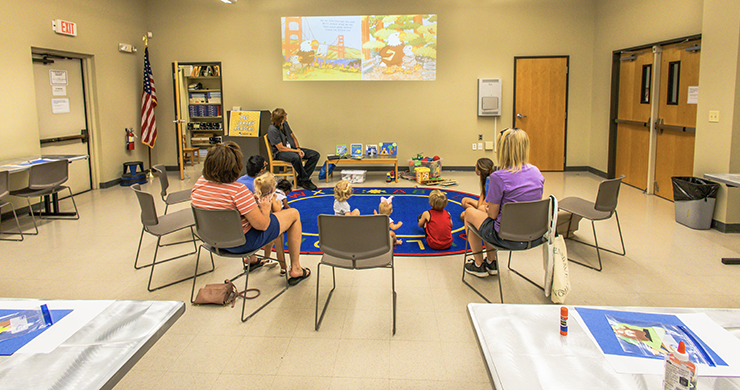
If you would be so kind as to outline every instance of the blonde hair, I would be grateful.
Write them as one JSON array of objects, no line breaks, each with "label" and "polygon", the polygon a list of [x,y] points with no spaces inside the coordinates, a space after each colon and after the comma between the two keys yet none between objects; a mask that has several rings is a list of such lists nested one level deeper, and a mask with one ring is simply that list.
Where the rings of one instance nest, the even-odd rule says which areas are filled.
[{"label": "blonde hair", "polygon": [[429,198],[429,205],[435,210],[443,210],[446,206],[448,201],[446,196],[444,192],[435,189],[430,193]]},{"label": "blonde hair", "polygon": [[378,211],[380,214],[384,214],[390,216],[391,212],[392,214],[393,208],[392,203],[385,202],[381,200],[380,205],[379,203]]},{"label": "blonde hair", "polygon": [[254,183],[254,187],[255,189],[254,194],[256,197],[261,198],[271,193],[275,190],[277,184],[274,176],[271,172],[267,172],[255,178]]},{"label": "blonde hair", "polygon": [[352,186],[350,182],[346,180],[341,180],[335,185],[334,192],[334,196],[336,200],[342,202],[348,200],[352,193]]},{"label": "blonde hair", "polygon": [[501,169],[506,169],[513,173],[521,171],[523,165],[528,163],[529,147],[529,140],[528,136],[524,130],[517,128],[511,128],[503,131],[499,134],[498,141],[499,148],[497,157],[498,163]]}]

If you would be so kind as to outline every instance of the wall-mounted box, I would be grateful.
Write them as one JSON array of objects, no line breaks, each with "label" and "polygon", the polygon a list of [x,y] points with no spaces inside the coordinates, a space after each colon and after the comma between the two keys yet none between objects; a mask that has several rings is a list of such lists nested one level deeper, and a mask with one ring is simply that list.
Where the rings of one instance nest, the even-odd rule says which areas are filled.
[{"label": "wall-mounted box", "polygon": [[478,116],[501,116],[501,79],[478,79]]}]

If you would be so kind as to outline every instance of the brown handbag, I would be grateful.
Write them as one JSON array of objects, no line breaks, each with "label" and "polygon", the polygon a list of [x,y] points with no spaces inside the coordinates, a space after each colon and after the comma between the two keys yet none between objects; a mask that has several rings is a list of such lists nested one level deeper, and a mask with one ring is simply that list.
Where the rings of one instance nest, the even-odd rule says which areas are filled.
[{"label": "brown handbag", "polygon": [[246,291],[256,291],[256,295],[249,297],[246,296],[246,292],[239,292],[236,286],[227,278],[224,283],[218,284],[209,284],[200,289],[193,303],[196,304],[211,304],[226,305],[231,303],[231,307],[234,307],[235,301],[238,296],[240,296],[246,299],[253,299],[260,295],[260,291],[257,289],[249,289]]}]

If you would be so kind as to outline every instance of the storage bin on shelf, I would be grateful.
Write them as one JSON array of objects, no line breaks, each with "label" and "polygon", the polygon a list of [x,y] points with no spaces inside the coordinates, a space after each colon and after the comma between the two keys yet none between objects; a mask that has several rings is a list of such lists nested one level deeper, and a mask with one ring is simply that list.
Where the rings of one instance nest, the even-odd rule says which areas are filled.
[{"label": "storage bin on shelf", "polygon": [[342,179],[354,184],[361,183],[365,183],[366,174],[366,170],[341,170]]},{"label": "storage bin on shelf", "polygon": [[[420,167],[424,167],[429,169],[429,178],[432,179],[441,177],[442,163],[442,159],[437,160],[433,161],[420,160]],[[415,160],[410,159],[408,162],[410,171],[414,173],[415,165]]]}]

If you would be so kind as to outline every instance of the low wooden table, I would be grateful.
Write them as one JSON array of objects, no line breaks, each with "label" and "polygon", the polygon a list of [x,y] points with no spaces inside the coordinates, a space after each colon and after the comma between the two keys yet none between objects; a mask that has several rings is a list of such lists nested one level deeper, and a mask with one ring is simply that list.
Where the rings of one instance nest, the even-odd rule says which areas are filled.
[{"label": "low wooden table", "polygon": [[[398,159],[397,155],[377,155],[375,156],[366,156],[361,159],[345,158],[335,159],[331,160],[327,158],[326,161],[328,172],[328,164],[343,165],[355,165],[359,166],[368,165],[383,165],[394,164],[395,182],[399,182]],[[326,182],[329,183],[329,173],[326,176]]]}]

